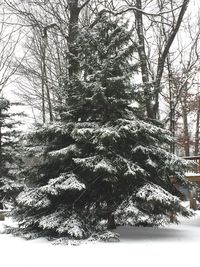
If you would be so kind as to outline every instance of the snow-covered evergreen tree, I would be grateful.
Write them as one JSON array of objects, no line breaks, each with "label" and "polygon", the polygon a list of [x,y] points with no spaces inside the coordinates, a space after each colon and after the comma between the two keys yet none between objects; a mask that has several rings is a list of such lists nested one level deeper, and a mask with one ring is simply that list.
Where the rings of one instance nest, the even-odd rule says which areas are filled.
[{"label": "snow-covered evergreen tree", "polygon": [[19,170],[19,165],[21,164],[20,155],[19,132],[20,133],[16,126],[19,126],[19,122],[16,118],[17,113],[9,113],[10,105],[9,101],[4,98],[0,98],[0,207],[2,210],[4,202],[13,201],[18,193],[22,190],[23,185],[17,178]]},{"label": "snow-covered evergreen tree", "polygon": [[188,216],[189,212],[182,206],[178,197],[173,195],[177,192],[170,181],[170,176],[174,175],[180,183],[185,183],[183,172],[186,167],[186,163],[165,150],[165,145],[172,140],[168,131],[145,120],[144,115],[132,105],[135,100],[134,88],[131,79],[136,70],[136,65],[132,65],[134,53],[136,46],[131,40],[131,31],[127,31],[127,24],[115,19],[111,20],[107,17],[102,17],[99,22],[93,28],[81,32],[76,43],[78,52],[76,59],[79,63],[79,74],[75,73],[65,84],[66,105],[62,113],[61,120],[52,124],[40,126],[28,136],[28,141],[26,149],[27,157],[34,157],[34,161],[23,171],[27,182],[26,190],[19,194],[14,214],[19,223],[19,230],[25,233],[35,231],[44,235],[65,236],[79,239],[86,238],[96,232],[102,232],[110,228],[114,228],[116,223],[120,225],[157,225],[164,222],[169,222],[172,214],[180,214]]}]

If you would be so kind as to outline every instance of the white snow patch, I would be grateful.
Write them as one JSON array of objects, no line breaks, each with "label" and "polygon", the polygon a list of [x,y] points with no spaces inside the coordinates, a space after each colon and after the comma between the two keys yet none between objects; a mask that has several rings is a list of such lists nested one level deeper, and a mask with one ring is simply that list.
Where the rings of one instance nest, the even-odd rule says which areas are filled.
[{"label": "white snow patch", "polygon": [[[61,246],[63,245],[56,246],[49,242],[44,238],[28,241],[18,237],[13,237],[12,235],[0,234],[1,267],[51,267],[60,266],[58,267],[73,266],[75,267],[80,266],[94,267],[111,266],[119,267],[140,266],[157,267],[182,266],[180,267],[196,266],[199,262],[200,224],[200,212],[198,211],[195,217],[188,219],[181,219],[181,224],[161,228],[139,227],[119,227],[116,231],[120,233],[121,242],[109,243],[84,243],[79,246]],[[3,222],[0,222],[0,228],[2,228]]]}]

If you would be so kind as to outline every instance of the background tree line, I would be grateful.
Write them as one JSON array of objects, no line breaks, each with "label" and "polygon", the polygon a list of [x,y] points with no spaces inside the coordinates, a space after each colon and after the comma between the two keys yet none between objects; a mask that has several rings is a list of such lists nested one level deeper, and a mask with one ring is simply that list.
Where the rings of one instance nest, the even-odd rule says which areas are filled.
[{"label": "background tree line", "polygon": [[[18,84],[18,94],[22,100],[30,105],[36,120],[45,122],[54,120],[59,117],[59,110],[65,102],[65,97],[62,90],[66,76],[70,76],[72,71],[77,68],[76,62],[73,58],[77,54],[72,45],[77,33],[76,24],[82,29],[86,27],[93,28],[103,14],[116,17],[122,16],[129,19],[129,27],[133,28],[132,42],[137,43],[137,55],[135,60],[140,66],[140,70],[135,80],[143,90],[139,92],[140,96],[140,103],[145,111],[146,116],[152,120],[158,119],[165,123],[177,141],[172,142],[170,150],[174,153],[176,152],[182,155],[199,154],[199,100],[198,85],[199,43],[199,27],[198,10],[195,14],[195,18],[191,19],[195,12],[191,9],[193,4],[198,8],[196,1],[175,1],[171,0],[165,1],[160,0],[144,1],[140,0],[130,1],[67,1],[63,0],[53,1],[22,1],[18,0],[10,1],[6,0],[1,4],[7,19],[7,24],[13,25],[14,29],[11,33],[20,31],[23,36],[20,40],[16,40],[15,44],[20,42],[20,48],[24,51],[20,56],[16,56],[9,65],[9,71],[14,71],[16,80]],[[73,55],[66,60],[67,51]],[[195,119],[196,125],[192,123],[191,116]]]}]

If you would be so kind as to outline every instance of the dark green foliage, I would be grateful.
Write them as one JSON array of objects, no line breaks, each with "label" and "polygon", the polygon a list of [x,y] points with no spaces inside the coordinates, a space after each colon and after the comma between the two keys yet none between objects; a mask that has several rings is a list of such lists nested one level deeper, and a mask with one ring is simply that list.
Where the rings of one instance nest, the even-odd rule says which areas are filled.
[{"label": "dark green foliage", "polygon": [[120,26],[116,24],[116,21],[111,21],[107,22],[107,18],[104,18],[93,30],[89,29],[85,29],[80,33],[78,41],[79,49],[79,55],[78,59],[81,63],[80,64],[79,77],[75,76],[73,80],[68,80],[66,85],[67,89],[67,120],[88,121],[98,121],[103,123],[118,119],[116,118],[126,117],[129,110],[129,104],[133,94],[134,86],[131,86],[130,80],[134,73],[137,67],[136,63],[133,65],[129,64],[133,57],[133,53],[136,48],[135,42],[130,44],[130,41],[132,31],[125,31],[127,24],[124,24]]},{"label": "dark green foliage", "polygon": [[19,126],[19,122],[16,119],[16,115],[20,114],[14,114],[9,113],[10,105],[9,101],[4,98],[0,98],[0,197],[1,209],[4,203],[10,201],[14,201],[15,197],[22,189],[22,183],[18,181],[16,177],[18,176],[19,168],[20,163],[21,165],[20,152],[19,136],[19,132],[16,127]]},{"label": "dark green foliage", "polygon": [[79,75],[74,75],[73,79],[66,81],[66,107],[62,114],[60,122],[38,127],[33,133],[29,135],[26,149],[27,166],[24,172],[28,187],[18,196],[16,208],[14,212],[15,218],[19,221],[20,231],[25,233],[33,231],[45,235],[64,236],[81,239],[86,238],[96,232],[102,232],[114,225],[114,218],[117,224],[124,225],[128,224],[133,225],[156,225],[170,221],[171,213],[189,216],[190,214],[181,204],[180,200],[172,195],[175,191],[170,181],[169,175],[176,175],[180,183],[185,183],[184,172],[187,164],[175,156],[167,152],[163,147],[171,141],[170,132],[137,117],[141,109],[132,108],[134,100],[134,87],[131,83],[131,78],[137,65],[131,65],[136,44],[130,43],[131,31],[126,30],[127,25],[117,20],[111,21],[107,18],[103,18],[95,28],[82,32],[77,40],[79,52],[76,59],[80,62]]}]

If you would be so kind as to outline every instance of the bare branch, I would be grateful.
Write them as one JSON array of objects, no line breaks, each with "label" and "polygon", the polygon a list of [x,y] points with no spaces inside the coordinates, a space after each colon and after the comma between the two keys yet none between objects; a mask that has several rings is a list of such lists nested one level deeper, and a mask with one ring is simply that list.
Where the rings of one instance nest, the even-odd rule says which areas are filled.
[{"label": "bare branch", "polygon": [[90,1],[91,0],[86,0],[79,8],[79,10],[82,10]]}]

